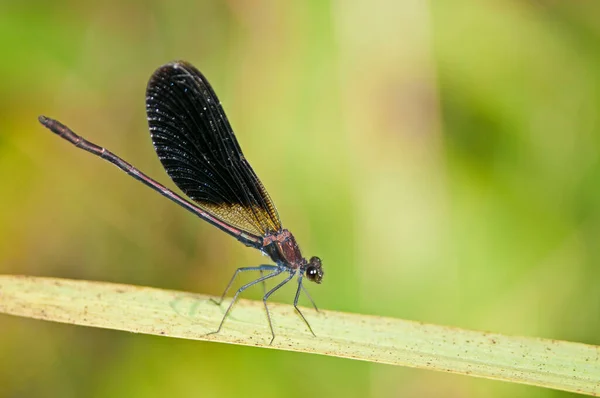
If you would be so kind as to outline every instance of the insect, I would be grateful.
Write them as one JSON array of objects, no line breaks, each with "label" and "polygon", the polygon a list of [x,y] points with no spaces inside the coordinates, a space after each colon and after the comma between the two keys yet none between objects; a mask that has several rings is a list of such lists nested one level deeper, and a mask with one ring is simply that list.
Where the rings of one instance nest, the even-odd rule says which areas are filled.
[{"label": "insect", "polygon": [[240,293],[252,286],[282,274],[286,277],[263,295],[263,300],[272,337],[270,343],[274,341],[275,335],[267,301],[273,293],[297,276],[297,286],[294,302],[295,309],[313,335],[313,331],[297,304],[302,289],[316,308],[314,302],[302,284],[304,279],[320,284],[324,275],[321,261],[318,257],[304,258],[291,231],[283,228],[276,208],[265,188],[244,156],[219,100],[205,77],[192,65],[184,61],[175,61],[159,67],[149,80],[146,93],[146,111],[152,143],[164,168],[177,187],[193,201],[187,200],[146,175],[118,156],[106,149],[86,140],[58,121],[42,115],[38,119],[45,127],[77,147],[102,158],[115,165],[134,178],[248,246],[258,249],[275,263],[237,269],[219,300],[214,300],[219,306],[240,272],[259,271],[261,277],[240,287],[234,295],[215,334],[220,332],[224,323]]}]

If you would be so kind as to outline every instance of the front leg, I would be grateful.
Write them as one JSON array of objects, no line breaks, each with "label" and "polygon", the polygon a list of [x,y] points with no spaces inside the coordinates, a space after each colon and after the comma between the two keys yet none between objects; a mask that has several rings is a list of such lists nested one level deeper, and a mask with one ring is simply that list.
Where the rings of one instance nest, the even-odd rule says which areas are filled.
[{"label": "front leg", "polygon": [[[298,304],[300,293],[303,288],[302,280],[304,275],[300,274],[298,280],[298,286],[293,304],[295,309],[307,326],[310,331],[315,338],[316,336],[312,328],[307,320],[303,314],[300,310],[298,306]],[[313,301],[313,305],[317,308]],[[309,297],[312,303],[312,298]]]}]

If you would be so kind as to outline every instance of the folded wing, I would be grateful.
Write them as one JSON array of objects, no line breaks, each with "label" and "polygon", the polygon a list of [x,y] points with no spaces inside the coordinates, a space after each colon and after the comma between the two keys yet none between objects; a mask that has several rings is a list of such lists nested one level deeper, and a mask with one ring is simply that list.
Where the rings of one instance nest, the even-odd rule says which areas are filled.
[{"label": "folded wing", "polygon": [[243,155],[218,98],[206,79],[194,66],[182,61],[177,61],[163,66],[156,70],[147,85],[146,108],[152,142],[161,162],[174,183],[201,208],[220,220],[252,235],[260,236],[281,230],[281,223],[276,209],[266,190]]}]

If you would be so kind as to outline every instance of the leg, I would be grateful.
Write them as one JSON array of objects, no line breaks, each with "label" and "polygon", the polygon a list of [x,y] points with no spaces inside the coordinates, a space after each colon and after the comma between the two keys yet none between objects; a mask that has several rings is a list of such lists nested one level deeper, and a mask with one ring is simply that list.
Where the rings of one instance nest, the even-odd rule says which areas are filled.
[{"label": "leg", "polygon": [[[240,293],[241,293],[248,288],[256,284],[264,281],[268,279],[276,276],[283,272],[285,268],[279,268],[274,266],[272,267],[277,268],[271,273],[257,279],[251,282],[246,284],[239,288],[233,297],[231,302],[227,309],[217,330],[213,332],[207,333],[207,335],[219,333],[224,323],[232,308]],[[257,266],[252,268],[258,268]],[[246,268],[241,270],[247,270]]]},{"label": "leg", "polygon": [[270,345],[271,345],[275,337],[274,331],[267,303],[268,298],[276,291],[292,279],[294,275],[294,273],[290,273],[290,275],[285,279],[273,288],[268,292],[267,292],[263,298],[263,301],[267,315],[269,324],[271,330],[272,336],[272,338],[269,344]]},{"label": "leg", "polygon": [[[263,290],[263,294],[266,294],[266,282],[264,281],[262,282]],[[260,271],[260,275],[262,278],[263,274],[263,272],[261,269]]]},{"label": "leg", "polygon": [[302,288],[302,289],[310,301],[314,308],[315,308],[316,312],[320,312],[319,311],[314,301],[307,290],[304,286],[305,285],[301,284]]},{"label": "leg", "polygon": [[211,299],[215,304],[220,305],[234,281],[237,276],[239,272],[254,271],[261,271],[261,279],[262,277],[262,271],[268,270],[269,271],[274,271],[278,269],[278,267],[274,265],[262,265],[255,267],[246,267],[238,268],[231,279],[222,295],[218,301],[211,298]]},{"label": "leg", "polygon": [[[300,274],[298,281],[298,288],[295,296],[294,303],[294,307],[302,319],[306,324],[313,336],[316,337],[315,333],[313,332],[312,328],[300,310],[297,305],[298,303],[300,292],[303,287],[302,282],[302,274]],[[312,303],[312,298],[311,301]]]}]

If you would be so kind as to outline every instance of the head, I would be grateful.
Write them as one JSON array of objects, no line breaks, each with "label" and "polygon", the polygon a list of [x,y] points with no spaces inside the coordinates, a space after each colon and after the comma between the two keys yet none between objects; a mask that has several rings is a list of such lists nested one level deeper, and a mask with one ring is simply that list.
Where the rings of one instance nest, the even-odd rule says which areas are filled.
[{"label": "head", "polygon": [[305,273],[307,279],[313,282],[320,284],[322,280],[324,272],[323,271],[321,262],[320,258],[314,256],[310,258],[310,259],[306,267]]}]

